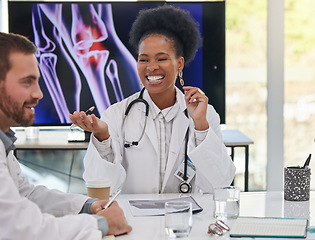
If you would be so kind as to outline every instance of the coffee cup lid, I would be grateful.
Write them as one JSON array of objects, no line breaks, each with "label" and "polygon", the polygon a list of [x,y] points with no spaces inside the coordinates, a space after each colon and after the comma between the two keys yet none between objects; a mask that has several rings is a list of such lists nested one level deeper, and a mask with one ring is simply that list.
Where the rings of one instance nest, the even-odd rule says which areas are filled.
[{"label": "coffee cup lid", "polygon": [[87,181],[86,182],[86,187],[96,188],[103,187],[109,187],[110,185],[110,181],[106,179],[92,179]]}]

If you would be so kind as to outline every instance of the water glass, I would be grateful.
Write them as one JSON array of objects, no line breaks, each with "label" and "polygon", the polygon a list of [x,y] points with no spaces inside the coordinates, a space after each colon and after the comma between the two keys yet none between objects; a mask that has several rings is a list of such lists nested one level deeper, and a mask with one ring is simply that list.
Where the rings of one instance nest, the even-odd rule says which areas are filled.
[{"label": "water glass", "polygon": [[165,227],[166,233],[169,237],[170,238],[175,238],[188,237],[192,227],[192,203],[187,201],[169,201],[165,203]]},{"label": "water glass", "polygon": [[223,187],[218,187],[214,188],[213,200],[214,204],[214,217],[219,219],[236,218],[239,216],[239,208],[240,196],[240,192],[239,188],[232,186],[227,186]]}]

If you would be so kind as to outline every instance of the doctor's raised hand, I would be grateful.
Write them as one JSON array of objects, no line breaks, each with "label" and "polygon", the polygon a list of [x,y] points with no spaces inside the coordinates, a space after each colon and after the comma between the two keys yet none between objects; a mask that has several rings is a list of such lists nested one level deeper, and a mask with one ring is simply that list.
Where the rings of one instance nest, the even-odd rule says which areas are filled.
[{"label": "doctor's raised hand", "polygon": [[185,100],[188,112],[194,123],[195,127],[196,130],[201,131],[207,130],[209,128],[209,124],[206,118],[208,103],[208,98],[203,91],[198,88],[194,87],[187,86],[183,86],[183,87],[185,94]]},{"label": "doctor's raised hand", "polygon": [[73,124],[74,124],[84,130],[90,132],[92,132],[96,138],[100,141],[103,141],[109,138],[109,134],[108,127],[107,123],[101,120],[95,116],[95,114],[88,115],[83,111],[79,112],[75,111],[73,114],[69,114],[69,117]]}]

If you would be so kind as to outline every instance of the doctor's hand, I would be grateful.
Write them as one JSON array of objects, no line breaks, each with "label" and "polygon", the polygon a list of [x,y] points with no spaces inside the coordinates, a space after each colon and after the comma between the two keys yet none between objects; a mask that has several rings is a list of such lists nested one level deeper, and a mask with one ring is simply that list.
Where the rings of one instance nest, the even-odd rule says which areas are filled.
[{"label": "doctor's hand", "polygon": [[95,114],[88,115],[83,111],[79,112],[75,111],[73,114],[69,114],[69,117],[72,122],[73,123],[77,126],[86,131],[91,132],[93,133],[96,138],[100,141],[103,141],[109,138],[109,134],[108,127],[107,123],[101,120],[94,115]]},{"label": "doctor's hand", "polygon": [[208,98],[203,91],[196,87],[184,86],[183,88],[185,92],[185,100],[187,108],[189,115],[193,120],[194,121],[195,129],[201,131],[205,130],[209,128],[209,124],[206,118],[207,109],[208,105]]},{"label": "doctor's hand", "polygon": [[115,236],[123,234],[130,232],[132,228],[127,222],[122,209],[118,206],[118,204],[115,200],[109,207],[98,212],[97,214],[106,218],[108,225],[108,235],[115,235]]}]

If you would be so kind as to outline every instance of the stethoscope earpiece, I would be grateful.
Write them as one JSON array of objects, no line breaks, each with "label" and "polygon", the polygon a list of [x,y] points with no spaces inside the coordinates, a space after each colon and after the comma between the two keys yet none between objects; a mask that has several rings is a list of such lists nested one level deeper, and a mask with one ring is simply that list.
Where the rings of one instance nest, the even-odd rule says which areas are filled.
[{"label": "stethoscope earpiece", "polygon": [[132,146],[137,146],[138,145],[138,141],[134,141],[130,144],[131,143],[125,143],[124,146],[126,148],[128,148]]}]

